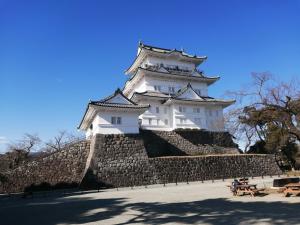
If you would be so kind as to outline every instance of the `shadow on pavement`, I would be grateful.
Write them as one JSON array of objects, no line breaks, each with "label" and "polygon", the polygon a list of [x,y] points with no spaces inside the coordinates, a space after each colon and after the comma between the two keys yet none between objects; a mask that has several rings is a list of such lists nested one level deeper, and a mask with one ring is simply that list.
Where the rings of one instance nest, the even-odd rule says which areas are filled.
[{"label": "shadow on pavement", "polygon": [[126,222],[118,223],[114,223],[119,225],[130,224],[158,224],[171,223],[199,224],[203,223],[216,225],[241,224],[257,224],[262,223],[278,225],[279,224],[300,224],[299,219],[299,212],[300,204],[280,202],[238,202],[223,198],[202,200],[200,201],[173,203],[147,203],[143,202],[131,203],[125,198],[95,199],[82,196],[78,197],[73,197],[34,199],[20,199],[7,202],[0,202],[0,223],[3,225],[15,225],[19,224],[26,225],[51,225],[64,223],[65,224],[81,224],[95,222],[98,224],[107,224],[104,220],[119,216],[129,210],[131,211],[124,217],[118,220]]}]

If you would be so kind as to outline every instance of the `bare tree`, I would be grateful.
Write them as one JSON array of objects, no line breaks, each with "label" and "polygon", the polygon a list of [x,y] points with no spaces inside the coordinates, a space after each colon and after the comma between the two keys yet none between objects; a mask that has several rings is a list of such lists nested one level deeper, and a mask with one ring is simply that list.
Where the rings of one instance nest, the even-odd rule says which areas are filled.
[{"label": "bare tree", "polygon": [[65,148],[65,146],[73,142],[75,142],[81,140],[82,138],[74,135],[65,131],[59,131],[57,135],[52,139],[45,143],[46,146],[45,151],[47,152],[60,151]]},{"label": "bare tree", "polygon": [[9,163],[9,168],[12,169],[16,167],[22,163],[23,162],[29,160],[29,154],[34,151],[36,151],[41,141],[37,134],[30,134],[26,133],[21,140],[18,141],[14,143],[8,145],[8,152],[6,153],[6,157]]},{"label": "bare tree", "polygon": [[232,110],[228,112],[227,119],[227,126],[231,132],[243,142],[245,146],[245,151],[249,150],[249,147],[257,141],[261,141],[272,140],[277,146],[279,148],[283,146],[291,139],[300,140],[300,99],[299,82],[295,80],[288,82],[284,82],[276,81],[270,73],[264,72],[266,73],[252,73],[252,83],[238,91],[230,92],[226,93],[229,95],[234,96],[239,104]]},{"label": "bare tree", "polygon": [[14,143],[8,145],[8,149],[10,152],[15,151],[22,151],[28,154],[34,150],[36,150],[36,148],[41,142],[41,141],[37,134],[31,134],[25,133],[27,134],[24,134],[22,139]]}]

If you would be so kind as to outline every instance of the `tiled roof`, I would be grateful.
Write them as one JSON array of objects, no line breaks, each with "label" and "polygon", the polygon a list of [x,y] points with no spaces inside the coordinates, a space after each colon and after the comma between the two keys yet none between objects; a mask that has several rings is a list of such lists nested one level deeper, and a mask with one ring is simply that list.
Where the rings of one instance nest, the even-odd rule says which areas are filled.
[{"label": "tiled roof", "polygon": [[173,52],[177,52],[186,57],[193,58],[202,59],[206,59],[207,57],[208,56],[203,56],[191,55],[187,53],[182,50],[172,49],[163,48],[154,46],[148,45],[145,44],[140,42],[139,45],[140,48],[142,48],[156,52],[169,54],[169,53]]},{"label": "tiled roof", "polygon": [[[189,76],[193,76],[193,73],[196,71],[190,70],[185,70],[178,67],[172,68],[168,67],[164,65],[144,65],[148,67],[143,68],[150,71],[152,71],[164,73],[176,74],[181,75]],[[198,72],[199,76],[200,77],[204,77],[203,74],[202,74]]]},{"label": "tiled roof", "polygon": [[170,96],[169,94],[160,92],[152,91],[146,91],[144,92],[134,92],[134,94],[139,95],[153,97],[165,98],[169,98]]},{"label": "tiled roof", "polygon": [[136,105],[130,104],[124,104],[108,103],[104,103],[96,102],[98,103],[93,102],[95,103],[89,103],[92,105],[106,107],[121,108],[125,108],[138,109],[147,108],[150,106],[148,105],[141,105],[143,104],[139,105],[135,104]]},{"label": "tiled roof", "polygon": [[[189,78],[198,79],[209,82],[209,83],[213,83],[221,78],[219,77],[207,77],[203,75],[199,76],[185,75],[187,74],[178,73],[174,73],[158,71],[152,69],[139,67],[131,77],[126,81],[125,85],[133,79],[137,74],[139,70],[147,71],[152,72],[154,72],[162,74],[171,75],[169,74],[175,75],[179,77],[183,77]],[[124,90],[125,86],[123,89]]]},{"label": "tiled roof", "polygon": [[[120,89],[117,89],[114,94],[103,99],[98,101],[91,101],[90,100],[89,105],[92,105],[106,107],[123,108],[135,108],[137,109],[142,108],[146,108],[150,106],[148,105],[139,105],[130,99],[126,97]],[[107,102],[111,99],[118,95],[119,94],[125,99],[129,102],[129,104],[117,103],[113,103]]]},{"label": "tiled roof", "polygon": [[177,92],[173,94],[164,93],[160,92],[152,91],[138,92],[134,92],[133,96],[137,95],[141,96],[150,97],[163,98],[164,102],[175,100],[191,102],[205,102],[210,103],[208,102],[215,103],[233,103],[234,101],[235,100],[230,100],[216,99],[212,97],[208,96],[203,96],[199,95],[195,92],[201,99],[184,99],[178,98],[179,96],[185,92],[188,88],[192,88],[190,84],[189,84],[185,87],[184,87]]},{"label": "tiled roof", "polygon": [[105,103],[110,104],[112,103],[108,103],[106,102],[113,98],[119,94],[128,101],[132,104],[135,105],[136,105],[138,104],[134,102],[127,98],[119,88],[114,92],[115,93],[105,98],[98,101],[92,101],[88,102],[91,104],[98,105],[101,103]]},{"label": "tiled roof", "polygon": [[184,87],[179,90],[176,94],[171,97],[175,99],[177,98],[187,91],[189,89],[191,89],[198,97],[202,99],[202,98],[192,87],[190,83],[188,83],[187,86]]},{"label": "tiled roof", "polygon": [[[120,89],[117,89],[114,94],[111,95],[101,100],[97,101],[90,101],[87,106],[86,110],[82,119],[78,127],[79,128],[81,128],[84,123],[85,120],[86,122],[86,117],[88,113],[88,111],[92,109],[93,108],[97,107],[112,108],[116,108],[134,110],[145,109],[150,107],[150,105],[140,104],[138,104],[129,99],[124,95]],[[119,94],[126,99],[129,103],[130,104],[114,103],[107,102],[114,97]],[[90,107],[93,106],[95,107]]]},{"label": "tiled roof", "polygon": [[145,52],[150,51],[154,53],[158,53],[161,55],[170,56],[177,53],[180,57],[181,55],[183,60],[184,58],[188,61],[191,61],[198,65],[208,58],[206,56],[202,56],[192,55],[188,54],[182,50],[173,49],[169,49],[146,45],[140,42],[139,45],[139,52],[133,62],[126,71],[126,74],[130,74],[132,73],[137,69],[139,65],[134,64],[142,57],[142,59]]}]

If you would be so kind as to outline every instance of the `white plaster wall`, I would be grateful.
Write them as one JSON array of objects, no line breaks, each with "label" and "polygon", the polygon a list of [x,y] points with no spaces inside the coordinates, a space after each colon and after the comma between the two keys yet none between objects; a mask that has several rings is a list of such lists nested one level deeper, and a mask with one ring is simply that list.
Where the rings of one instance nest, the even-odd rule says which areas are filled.
[{"label": "white plaster wall", "polygon": [[206,110],[206,125],[208,130],[216,131],[220,131],[224,130],[224,121],[223,108],[220,106],[214,106],[212,107],[207,107]]},{"label": "white plaster wall", "polygon": [[[146,88],[142,91],[150,90],[148,91],[155,91],[154,86],[157,85],[161,86],[161,92],[169,92],[169,87],[174,87],[176,92],[182,88],[187,86],[188,84],[188,82],[184,81],[179,81],[181,80],[176,81],[172,81],[167,79],[163,79],[155,78],[147,76],[146,78],[145,76],[144,83],[145,81],[143,88]],[[195,89],[199,89],[201,90],[201,94],[202,96],[206,96],[208,95],[207,84],[202,82],[197,82],[193,81],[195,82],[190,82],[194,90]]]},{"label": "white plaster wall", "polygon": [[[142,128],[146,129],[161,130],[171,130],[172,128],[172,121],[171,116],[172,112],[169,106],[162,105],[159,101],[149,100],[151,101],[142,101],[139,103],[144,104],[150,104],[151,107],[139,117],[142,121]],[[149,119],[151,119],[152,123],[150,125],[149,123]],[[159,112],[156,111],[157,106],[159,108]]]},{"label": "white plaster wall", "polygon": [[[138,119],[139,113],[135,112],[119,112],[107,111],[105,112],[99,112],[96,116],[93,121],[93,135],[98,134],[96,133],[107,134],[111,134],[132,133],[139,133]],[[111,117],[113,116],[122,118],[122,122],[120,125],[116,124],[111,124]]]},{"label": "white plaster wall", "polygon": [[[205,129],[215,131],[224,130],[223,115],[223,110],[221,106],[215,106],[211,107],[203,105],[198,106],[194,106],[189,104],[174,104],[167,106],[162,104],[158,101],[149,100],[145,100],[138,103],[145,104],[150,104],[151,106],[148,110],[139,116],[142,121],[142,129],[159,130],[173,130],[177,128],[184,128]],[[180,106],[185,108],[185,112],[180,112],[179,109]],[[156,112],[156,107],[159,107],[159,113]],[[168,120],[168,124],[164,124],[166,119]],[[153,122],[149,125],[149,119]],[[186,121],[180,121],[181,119]],[[165,107],[167,111],[165,112]]]},{"label": "white plaster wall", "polygon": [[[146,81],[144,76],[136,85],[135,83],[135,88],[134,86],[133,90],[130,91],[127,96],[129,97],[127,98],[131,98],[134,92],[142,92],[146,91]],[[139,76],[138,73],[137,76]]]},{"label": "white plaster wall", "polygon": [[[205,113],[206,111],[204,106],[194,106],[187,104],[174,104],[173,107],[174,129],[179,128],[190,128],[203,129],[207,129],[206,124],[206,115]],[[179,107],[183,107],[185,108],[185,112],[181,112],[179,111]],[[193,110],[198,108],[199,112]],[[185,123],[180,122],[181,119],[186,121],[181,121]]]},{"label": "white plaster wall", "polygon": [[116,95],[116,96],[106,102],[110,103],[123,104],[131,104],[130,102],[121,95],[119,94]]},{"label": "white plaster wall", "polygon": [[142,66],[146,65],[144,64],[153,65],[157,65],[164,64],[166,66],[177,66],[184,69],[193,70],[195,69],[195,64],[186,62],[182,62],[175,59],[167,59],[154,57],[150,56],[149,56],[143,61]]}]

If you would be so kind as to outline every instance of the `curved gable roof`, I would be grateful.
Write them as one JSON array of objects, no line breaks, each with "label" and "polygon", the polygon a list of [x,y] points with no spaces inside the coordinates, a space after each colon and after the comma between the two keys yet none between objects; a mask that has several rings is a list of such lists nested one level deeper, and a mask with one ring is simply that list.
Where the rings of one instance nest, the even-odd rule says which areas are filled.
[{"label": "curved gable roof", "polygon": [[168,57],[169,56],[175,55],[181,57],[185,60],[188,61],[192,62],[198,65],[208,58],[206,57],[208,56],[203,56],[191,55],[187,53],[182,50],[173,49],[169,49],[152,46],[144,44],[140,42],[138,48],[138,53],[132,64],[130,66],[126,71],[125,74],[130,74],[134,72],[138,68],[145,57],[147,53],[153,53]]}]

